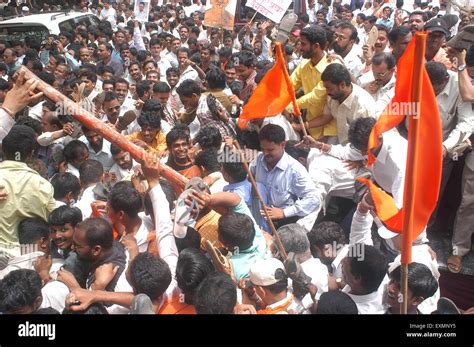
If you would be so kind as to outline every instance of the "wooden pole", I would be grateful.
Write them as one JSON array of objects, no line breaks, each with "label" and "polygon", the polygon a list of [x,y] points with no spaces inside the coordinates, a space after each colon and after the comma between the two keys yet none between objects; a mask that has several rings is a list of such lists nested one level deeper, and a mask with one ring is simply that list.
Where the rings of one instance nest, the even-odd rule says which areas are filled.
[{"label": "wooden pole", "polygon": [[247,173],[250,181],[253,187],[262,206],[269,225],[272,231],[283,259],[286,260],[288,256],[284,248],[280,238],[277,232],[272,220],[269,215],[267,208],[260,193],[255,180],[244,155],[238,142],[234,140],[234,144],[237,149],[239,156],[242,160],[242,162]]},{"label": "wooden pole", "polygon": [[[407,174],[405,178],[403,225],[401,252],[401,288],[403,299],[401,307],[401,314],[407,314],[408,270],[408,266],[412,261],[413,222],[415,207],[415,202],[414,195],[416,188],[416,170],[417,166],[414,164],[416,160],[416,134],[418,133],[419,121],[417,115],[421,114],[421,108],[417,107],[417,114],[409,115],[408,138],[407,169]],[[411,101],[419,106],[421,101],[424,61],[426,42],[424,34],[416,33],[415,38],[416,42],[414,64],[412,82],[412,90]]]},{"label": "wooden pole", "polygon": [[[110,142],[115,144],[123,150],[130,153],[133,158],[138,161],[142,161],[145,150],[129,141],[126,137],[115,130],[98,119],[91,113],[84,109],[54,88],[40,79],[25,66],[21,66],[17,72],[24,71],[25,80],[34,79],[39,81],[37,90],[44,93],[44,96],[56,104],[60,104],[64,111],[69,114],[82,124],[95,131],[105,138]],[[188,179],[165,164],[161,164],[160,170],[160,174],[169,181],[177,192],[183,191],[188,181]]]}]

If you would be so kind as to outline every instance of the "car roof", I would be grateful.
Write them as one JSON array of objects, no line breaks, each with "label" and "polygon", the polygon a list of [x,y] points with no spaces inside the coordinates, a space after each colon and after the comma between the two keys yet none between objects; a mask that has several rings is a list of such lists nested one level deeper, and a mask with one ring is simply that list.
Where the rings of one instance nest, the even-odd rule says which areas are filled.
[{"label": "car roof", "polygon": [[93,15],[89,13],[77,12],[49,12],[45,13],[35,14],[13,18],[2,21],[0,21],[0,25],[7,24],[30,23],[39,23],[43,24],[56,21],[60,22],[66,19],[74,18],[89,15]]}]

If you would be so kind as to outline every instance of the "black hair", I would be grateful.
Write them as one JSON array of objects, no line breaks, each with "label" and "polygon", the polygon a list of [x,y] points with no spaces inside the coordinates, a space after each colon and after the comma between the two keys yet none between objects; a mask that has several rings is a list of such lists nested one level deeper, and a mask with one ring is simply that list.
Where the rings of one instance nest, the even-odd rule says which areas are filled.
[{"label": "black hair", "polygon": [[[349,246],[349,254],[353,256],[348,256],[351,266],[351,271],[353,276],[360,279],[360,284],[367,294],[371,293],[377,290],[381,283],[387,271],[387,263],[382,252],[375,248],[375,247],[363,244],[354,244]],[[359,257],[355,256],[360,249],[363,254],[359,254]]]},{"label": "black hair", "polygon": [[375,54],[372,59],[372,64],[377,66],[385,62],[389,70],[395,67],[396,65],[396,60],[394,56],[390,53],[381,52],[376,54]]},{"label": "black hair", "polygon": [[34,244],[38,241],[42,239],[42,238],[49,239],[49,226],[47,222],[42,219],[38,218],[29,218],[21,221],[18,227],[18,235],[19,243],[22,245],[30,244]]},{"label": "black hair", "polygon": [[112,91],[107,91],[106,93],[105,91],[103,103],[112,101],[116,99],[118,100],[118,97],[116,93]]},{"label": "black hair", "polygon": [[166,290],[170,284],[172,279],[172,275],[168,264],[162,259],[147,252],[145,252],[137,255],[131,263],[130,266],[130,283],[134,290],[135,294],[146,294],[151,300],[155,300],[165,293]]},{"label": "black hair", "polygon": [[157,45],[159,45],[161,47],[163,46],[160,39],[158,38],[152,38],[149,43],[150,48],[151,47]]},{"label": "black hair", "polygon": [[324,50],[326,46],[327,42],[327,37],[326,32],[322,27],[318,26],[313,26],[305,28],[300,32],[300,37],[303,36],[309,41],[311,45],[313,45],[317,43],[319,44],[321,50]]},{"label": "black hair", "polygon": [[255,67],[257,64],[257,59],[254,53],[247,51],[241,51],[238,55],[238,62],[239,66],[240,64],[245,66],[249,68],[251,67]]},{"label": "black hair", "polygon": [[287,291],[288,285],[288,278],[283,269],[276,269],[275,274],[275,279],[279,281],[269,286],[261,286],[264,288],[274,295]]},{"label": "black hair", "polygon": [[202,149],[205,150],[210,149],[219,150],[221,146],[223,140],[220,132],[217,128],[208,126],[200,129],[198,133],[194,139],[194,142],[199,144]]},{"label": "black hair", "polygon": [[209,89],[225,89],[226,85],[226,76],[224,72],[221,69],[217,68],[210,68],[206,74],[206,79],[207,85]]},{"label": "black hair", "polygon": [[43,131],[43,127],[40,121],[36,120],[29,116],[25,115],[21,114],[23,115],[20,115],[16,118],[15,125],[22,125],[27,126],[34,130],[37,136],[41,135]]},{"label": "black hair", "polygon": [[98,183],[104,173],[104,170],[102,165],[98,160],[88,159],[81,164],[79,168],[80,182],[83,187],[88,184]]},{"label": "black hair", "polygon": [[358,118],[352,121],[349,127],[348,134],[348,140],[354,148],[362,152],[366,152],[368,147],[368,141],[372,130],[376,123],[376,119],[371,117],[366,117],[364,118]]},{"label": "black hair", "polygon": [[191,227],[187,227],[186,237],[182,238],[175,238],[176,245],[179,253],[188,248],[200,249],[201,243],[201,236],[198,231]]},{"label": "black hair", "polygon": [[171,67],[166,70],[166,74],[167,78],[171,73],[173,73],[179,76],[180,74],[179,75],[179,70],[177,68]]},{"label": "black hair", "polygon": [[176,55],[178,56],[180,52],[181,53],[186,53],[189,59],[191,55],[191,51],[188,48],[184,47],[180,47],[177,51]]},{"label": "black hair", "polygon": [[110,192],[108,198],[108,202],[115,212],[124,211],[128,216],[133,218],[137,217],[139,212],[143,209],[142,199],[140,193],[134,188],[131,182],[127,181],[122,181],[117,183],[116,183]]},{"label": "black hair", "polygon": [[466,65],[469,67],[474,67],[474,45],[471,45],[469,49],[467,50],[466,59]]},{"label": "black hair", "polygon": [[188,80],[184,80],[176,89],[176,91],[181,97],[181,95],[187,97],[192,97],[193,94],[200,95],[201,95],[201,89],[199,83],[193,80],[189,79],[186,79]]},{"label": "black hair", "polygon": [[211,262],[199,249],[192,248],[188,248],[180,252],[176,269],[176,279],[179,287],[185,295],[185,302],[189,304],[193,304],[192,300],[195,292],[199,285],[208,274],[214,271],[214,267]]},{"label": "black hair", "polygon": [[285,141],[285,133],[282,127],[278,125],[272,124],[267,124],[260,130],[259,135],[259,139],[260,141],[265,140],[269,142],[272,142],[276,144],[280,144]]},{"label": "black hair", "polygon": [[155,93],[168,93],[172,90],[171,89],[167,83],[163,82],[158,82],[154,84],[153,91]]},{"label": "black hair", "polygon": [[116,85],[120,83],[121,84],[126,84],[128,89],[129,87],[129,83],[126,79],[122,78],[118,78],[117,80],[116,78],[114,85],[114,90],[116,87]]},{"label": "black hair", "polygon": [[2,144],[2,150],[7,160],[19,161],[24,162],[30,157],[33,151],[36,147],[36,136],[34,131],[32,128],[25,125],[14,125],[9,132],[3,139]]},{"label": "black hair", "polygon": [[206,170],[212,173],[214,172],[218,172],[220,169],[220,165],[217,158],[217,151],[214,149],[207,149],[198,153],[196,157],[195,158],[195,165],[204,167]]},{"label": "black hair", "polygon": [[308,148],[296,148],[295,145],[300,142],[295,140],[294,140],[290,140],[285,142],[285,151],[292,157],[297,160],[301,157],[307,159],[310,151]]},{"label": "black hair", "polygon": [[84,152],[85,151],[89,152],[87,145],[81,141],[77,140],[74,140],[70,142],[64,147],[63,153],[65,158],[67,162],[71,162],[78,158],[78,156]]},{"label": "black hair", "polygon": [[322,293],[319,299],[318,304],[316,311],[316,314],[358,314],[358,309],[355,303],[349,295],[341,291],[330,291],[328,292]]},{"label": "black hair", "polygon": [[137,120],[138,124],[142,128],[146,126],[150,126],[152,128],[161,129],[161,125],[162,109],[161,105],[158,100],[150,99],[145,102],[141,113]]},{"label": "black hair", "polygon": [[344,21],[336,25],[336,29],[349,29],[351,30],[351,34],[349,38],[351,40],[357,40],[358,36],[357,29],[351,23]]},{"label": "black hair", "polygon": [[413,16],[414,15],[418,15],[422,16],[422,18],[423,22],[427,22],[428,20],[428,16],[426,12],[417,10],[418,11],[414,11],[410,13],[409,18]]},{"label": "black hair", "polygon": [[113,233],[112,228],[108,221],[102,218],[97,218],[87,218],[82,222],[76,225],[76,229],[81,229],[85,231],[85,236],[86,242],[89,247],[100,246],[105,249],[111,249],[113,245]]},{"label": "black hair", "polygon": [[251,247],[255,237],[255,230],[254,223],[250,217],[244,214],[234,212],[230,211],[219,218],[218,227],[218,233],[220,238],[226,246],[233,247],[237,247],[241,252]]},{"label": "black hair", "polygon": [[33,307],[37,298],[42,296],[41,292],[42,282],[36,271],[27,269],[18,269],[20,270],[15,270],[7,274],[0,282],[0,312],[5,313],[14,312],[26,307]]},{"label": "black hair", "polygon": [[[430,269],[425,265],[421,263],[412,262],[408,266],[408,287],[412,293],[414,297],[421,297],[425,299],[429,298],[435,294],[438,289],[438,283],[436,279],[433,275]],[[390,279],[400,284],[401,282],[401,265],[388,274]]]},{"label": "black hair", "polygon": [[[375,23],[376,23],[377,19],[375,16],[371,15],[370,16],[366,16],[364,19],[364,21],[367,21],[372,24]],[[386,28],[388,27],[381,25]]]},{"label": "black hair", "polygon": [[448,76],[449,76],[447,70],[446,66],[442,63],[440,62],[430,61],[425,64],[426,70],[429,76],[432,85],[439,85],[443,84]]},{"label": "black hair", "polygon": [[85,77],[86,78],[92,82],[95,83],[97,82],[97,76],[95,72],[88,70],[87,70],[80,73],[79,78]]},{"label": "black hair", "polygon": [[72,193],[74,195],[79,195],[81,188],[80,183],[78,178],[72,174],[68,172],[62,172],[55,174],[53,178],[51,179],[51,183],[54,189],[54,199],[59,200],[65,198],[68,193]]},{"label": "black hair", "polygon": [[48,218],[48,222],[50,226],[62,226],[69,223],[73,228],[82,221],[82,215],[81,210],[76,207],[64,206],[60,206],[51,212]]},{"label": "black hair", "polygon": [[[241,182],[247,179],[247,172],[244,165],[242,161],[238,160],[233,160],[229,161],[225,160],[221,162],[223,170],[231,177],[234,182]],[[236,158],[240,158],[239,154],[226,149],[224,149],[224,158],[231,157]]]},{"label": "black hair", "polygon": [[397,26],[390,31],[388,35],[389,42],[392,44],[396,43],[399,39],[404,37],[408,35],[411,32],[409,27],[403,26]]},{"label": "black hair", "polygon": [[218,50],[218,55],[226,58],[230,58],[232,55],[232,48],[228,47],[223,47]]},{"label": "black hair", "polygon": [[315,254],[313,249],[315,245],[316,246],[321,249],[323,249],[325,245],[330,244],[337,243],[338,245],[342,245],[346,243],[344,231],[338,223],[330,221],[323,221],[325,222],[318,223],[314,225],[311,231],[307,233],[307,237],[310,243],[310,247],[314,256]]},{"label": "black hair", "polygon": [[237,303],[237,288],[229,274],[218,272],[212,272],[206,276],[206,277],[201,283],[196,291],[194,299],[194,305],[198,314],[232,314],[234,308]]},{"label": "black hair", "polygon": [[188,132],[183,129],[174,127],[170,130],[166,136],[166,141],[168,149],[171,149],[172,144],[176,141],[179,140],[186,140],[189,144],[189,132]]},{"label": "black hair", "polygon": [[138,81],[136,85],[136,92],[138,96],[138,97],[142,97],[146,94],[145,93],[149,91],[152,86],[153,82],[148,80],[141,80],[143,81]]},{"label": "black hair", "polygon": [[320,78],[325,82],[330,82],[336,85],[343,83],[347,86],[350,86],[352,82],[350,72],[341,64],[331,64],[326,67]]}]

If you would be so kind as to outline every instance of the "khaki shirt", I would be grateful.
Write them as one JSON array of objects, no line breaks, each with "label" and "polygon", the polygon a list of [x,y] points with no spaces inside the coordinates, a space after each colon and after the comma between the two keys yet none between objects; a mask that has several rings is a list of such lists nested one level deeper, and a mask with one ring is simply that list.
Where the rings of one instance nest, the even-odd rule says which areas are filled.
[{"label": "khaki shirt", "polygon": [[[53,195],[53,187],[47,180],[43,178],[35,171],[29,168],[25,163],[8,160],[0,163],[0,185],[3,185],[8,194],[6,200],[0,201],[0,248],[8,252],[10,246],[16,246],[19,244],[18,233],[18,226],[21,221],[27,218],[40,218],[47,221],[50,212],[54,210],[56,205]],[[13,252],[12,255],[20,255]]]}]

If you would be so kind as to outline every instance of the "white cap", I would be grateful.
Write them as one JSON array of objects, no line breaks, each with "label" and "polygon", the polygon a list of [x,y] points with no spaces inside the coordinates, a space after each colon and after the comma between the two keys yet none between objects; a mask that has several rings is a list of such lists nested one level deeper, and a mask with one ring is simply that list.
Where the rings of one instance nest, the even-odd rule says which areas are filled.
[{"label": "white cap", "polygon": [[276,283],[282,280],[275,278],[275,274],[278,269],[285,271],[283,263],[279,260],[275,258],[270,258],[268,259],[262,259],[257,261],[250,267],[250,271],[249,273],[250,277],[250,281],[255,285],[262,286],[268,286]]},{"label": "white cap", "polygon": [[22,11],[28,12],[29,10],[30,9],[26,6],[23,6],[22,9]]}]

